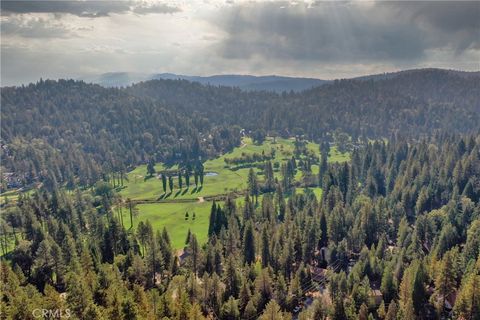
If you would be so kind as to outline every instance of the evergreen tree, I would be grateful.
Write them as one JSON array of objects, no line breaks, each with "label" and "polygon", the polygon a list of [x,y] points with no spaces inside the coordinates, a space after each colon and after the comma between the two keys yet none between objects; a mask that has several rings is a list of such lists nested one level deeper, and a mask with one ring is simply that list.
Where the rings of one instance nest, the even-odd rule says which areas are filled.
[{"label": "evergreen tree", "polygon": [[398,319],[397,315],[398,311],[397,302],[396,304],[395,300],[392,300],[388,307],[388,309],[387,313],[385,317],[385,320],[396,320]]},{"label": "evergreen tree", "polygon": [[230,296],[227,301],[223,304],[221,311],[221,318],[227,320],[236,320],[240,319],[240,314],[236,300],[231,296]]},{"label": "evergreen tree", "polygon": [[247,180],[248,189],[249,193],[252,198],[255,197],[255,201],[256,205],[258,203],[259,187],[256,175],[252,168],[250,168],[248,176],[248,182]]},{"label": "evergreen tree", "polygon": [[255,241],[253,227],[252,223],[249,219],[246,223],[246,225],[243,240],[243,249],[244,261],[246,264],[250,264],[254,262],[255,260]]},{"label": "evergreen tree", "polygon": [[259,320],[283,320],[285,319],[281,311],[279,305],[274,301],[276,300],[271,300],[267,305],[264,311],[260,317]]},{"label": "evergreen tree", "polygon": [[187,189],[190,187],[190,173],[188,169],[185,172],[185,181]]},{"label": "evergreen tree", "polygon": [[267,228],[265,227],[262,232],[262,254],[261,258],[262,260],[262,268],[267,268],[270,262],[270,248],[269,237],[267,232]]},{"label": "evergreen tree", "polygon": [[436,273],[435,282],[435,292],[434,299],[436,299],[435,303],[437,306],[437,310],[442,314],[444,310],[445,303],[449,295],[455,290],[456,286],[455,276],[452,258],[452,251],[448,251],[440,262],[438,270]]},{"label": "evergreen tree", "polygon": [[167,191],[167,178],[165,174],[163,173],[162,172],[161,176],[163,191],[165,195]]},{"label": "evergreen tree", "polygon": [[188,242],[188,247],[187,251],[189,255],[188,258],[191,269],[191,270],[196,277],[198,269],[200,258],[200,248],[196,237],[195,234],[191,234],[189,244]]},{"label": "evergreen tree", "polygon": [[264,168],[264,172],[265,180],[264,188],[266,192],[271,192],[275,190],[275,184],[274,173],[271,161],[269,159],[265,164]]},{"label": "evergreen tree", "polygon": [[147,173],[149,177],[152,177],[155,173],[156,172],[155,167],[155,162],[153,158],[150,158],[147,165]]},{"label": "evergreen tree", "polygon": [[328,163],[327,165],[328,157],[328,153],[326,152],[321,152],[321,160],[319,168],[319,186],[322,187],[323,187],[323,180],[328,168]]},{"label": "evergreen tree", "polygon": [[228,257],[230,258],[227,258],[227,263],[225,273],[225,297],[231,297],[235,298],[238,297],[240,288],[240,279],[236,269],[235,261],[232,257]]},{"label": "evergreen tree", "polygon": [[213,235],[215,232],[216,226],[216,222],[217,208],[215,200],[214,200],[210,211],[209,226],[208,231],[208,235],[209,237]]}]

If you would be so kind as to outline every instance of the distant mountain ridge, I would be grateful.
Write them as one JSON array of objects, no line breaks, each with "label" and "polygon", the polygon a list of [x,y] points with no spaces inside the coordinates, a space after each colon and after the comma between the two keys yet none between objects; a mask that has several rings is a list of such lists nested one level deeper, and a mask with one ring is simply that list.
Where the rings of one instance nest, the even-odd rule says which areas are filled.
[{"label": "distant mountain ridge", "polygon": [[[291,91],[298,92],[321,86],[328,83],[332,83],[335,80],[325,80],[313,78],[289,77],[272,75],[268,76],[239,75],[233,74],[205,76],[191,76],[172,73],[157,73],[153,74],[130,72],[109,72],[96,76],[84,77],[78,80],[98,84],[104,87],[127,87],[137,83],[152,80],[185,80],[199,83],[206,85],[236,87],[248,91],[265,91],[276,92]],[[424,72],[430,70],[441,70],[464,77],[476,77],[480,76],[480,71],[470,72],[466,71],[450,70],[431,68],[415,69],[369,75],[349,78],[355,80],[372,80],[376,81],[381,80],[390,79],[397,76],[417,72]]]},{"label": "distant mountain ridge", "polygon": [[113,72],[87,78],[83,78],[84,81],[99,84],[105,87],[124,87],[144,81],[155,80],[186,80],[200,83],[206,85],[237,87],[244,90],[264,91],[270,91],[279,92],[292,90],[298,92],[328,83],[330,81],[311,78],[288,77],[271,75],[272,76],[235,75],[192,76],[169,73],[150,74],[121,72]]}]

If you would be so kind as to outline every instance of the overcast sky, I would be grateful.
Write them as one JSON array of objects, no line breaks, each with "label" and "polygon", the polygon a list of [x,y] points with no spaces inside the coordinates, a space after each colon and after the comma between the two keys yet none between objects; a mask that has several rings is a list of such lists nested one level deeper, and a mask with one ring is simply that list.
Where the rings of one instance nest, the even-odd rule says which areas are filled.
[{"label": "overcast sky", "polygon": [[109,72],[172,73],[191,75],[238,74],[304,76],[325,79],[341,78],[406,69],[432,67],[478,71],[480,58],[480,1],[465,2],[359,1],[342,2],[242,1],[106,1],[8,1],[1,0],[1,74],[2,86],[36,81],[40,78],[76,78]]}]

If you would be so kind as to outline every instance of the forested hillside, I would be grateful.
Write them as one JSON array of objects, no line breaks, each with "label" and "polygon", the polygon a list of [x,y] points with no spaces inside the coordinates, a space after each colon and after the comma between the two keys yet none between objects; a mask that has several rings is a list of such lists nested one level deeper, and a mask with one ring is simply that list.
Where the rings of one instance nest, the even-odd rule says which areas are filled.
[{"label": "forested hillside", "polygon": [[285,93],[278,95],[265,92],[245,92],[227,87],[202,86],[196,83],[158,80],[135,84],[126,91],[140,97],[149,97],[189,113],[197,112],[217,123],[237,124],[250,130],[261,129],[285,134],[285,131],[305,133],[310,139],[318,139],[339,128],[356,138],[362,135],[369,137],[389,137],[395,133],[415,137],[441,130],[452,132],[466,132],[479,129],[480,119],[480,76],[473,74],[470,78],[444,70],[427,69],[406,72],[381,80],[338,80],[333,83],[299,93]]},{"label": "forested hillside", "polygon": [[[265,164],[265,178],[249,177],[247,194],[240,204],[232,198],[211,205],[209,239],[205,245],[199,243],[195,234],[188,234],[184,253],[179,257],[172,249],[168,230],[154,230],[148,221],[136,230],[124,228],[112,209],[119,203],[115,191],[107,183],[100,183],[92,190],[69,192],[59,188],[50,193],[43,188],[28,195],[21,195],[17,202],[4,208],[2,231],[11,230],[16,240],[16,247],[7,253],[8,262],[2,262],[2,310],[7,319],[31,319],[33,310],[40,307],[49,310],[66,310],[76,319],[293,319],[358,319],[478,319],[480,315],[480,162],[480,135],[439,134],[417,142],[393,138],[387,143],[378,141],[353,150],[350,163],[327,164],[324,152],[319,178],[324,194],[320,199],[310,192],[296,193],[287,170],[276,182],[269,179],[269,165]],[[268,190],[271,183],[276,192],[265,193],[256,204],[257,189]],[[287,167],[294,168],[292,160],[287,160]],[[3,251],[8,249],[2,239]]]},{"label": "forested hillside", "polygon": [[125,174],[128,167],[148,161],[182,162],[196,160],[200,157],[208,157],[229,149],[239,144],[239,129],[220,125],[212,125],[207,119],[185,113],[149,100],[137,98],[117,89],[106,89],[97,85],[89,85],[82,82],[59,80],[61,81],[41,81],[26,87],[12,88],[2,88],[2,125],[1,129],[2,141],[2,164],[7,170],[19,174],[24,185],[38,180],[73,185],[91,185],[100,179],[103,174],[114,173]]},{"label": "forested hillside", "polygon": [[412,71],[382,80],[343,80],[299,93],[244,92],[237,88],[209,86],[183,80],[154,80],[137,84],[125,89],[110,89],[71,80],[43,81],[24,87],[2,88],[1,97],[2,111],[2,155],[4,172],[15,172],[21,186],[37,181],[87,185],[96,182],[103,173],[123,174],[130,167],[152,159],[169,163],[183,163],[213,156],[240,144],[240,128],[250,130],[261,136],[267,134],[288,136],[301,133],[313,141],[330,141],[332,131],[342,131],[351,136],[353,144],[360,138],[388,138],[399,135],[416,138],[439,131],[454,133],[477,131],[480,127],[480,78],[475,75],[467,77],[447,71],[433,69]]}]

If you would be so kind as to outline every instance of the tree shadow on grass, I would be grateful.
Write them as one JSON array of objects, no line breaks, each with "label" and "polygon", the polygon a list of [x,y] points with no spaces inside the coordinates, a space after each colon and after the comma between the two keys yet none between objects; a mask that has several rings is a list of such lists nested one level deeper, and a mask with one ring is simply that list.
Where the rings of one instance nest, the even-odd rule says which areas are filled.
[{"label": "tree shadow on grass", "polygon": [[184,195],[188,192],[189,189],[187,187],[186,190],[185,188],[181,194]]},{"label": "tree shadow on grass", "polygon": [[197,191],[197,187],[196,187],[192,189],[191,194],[198,192]]},{"label": "tree shadow on grass", "polygon": [[174,196],[174,198],[179,197],[177,196],[181,194],[180,193],[182,192],[182,190],[178,190]]},{"label": "tree shadow on grass", "polygon": [[146,175],[148,176],[144,176],[144,182],[154,177],[153,175],[149,176],[151,175]]},{"label": "tree shadow on grass", "polygon": [[203,188],[203,184],[202,186],[198,187],[196,191],[196,193],[200,192]]}]

